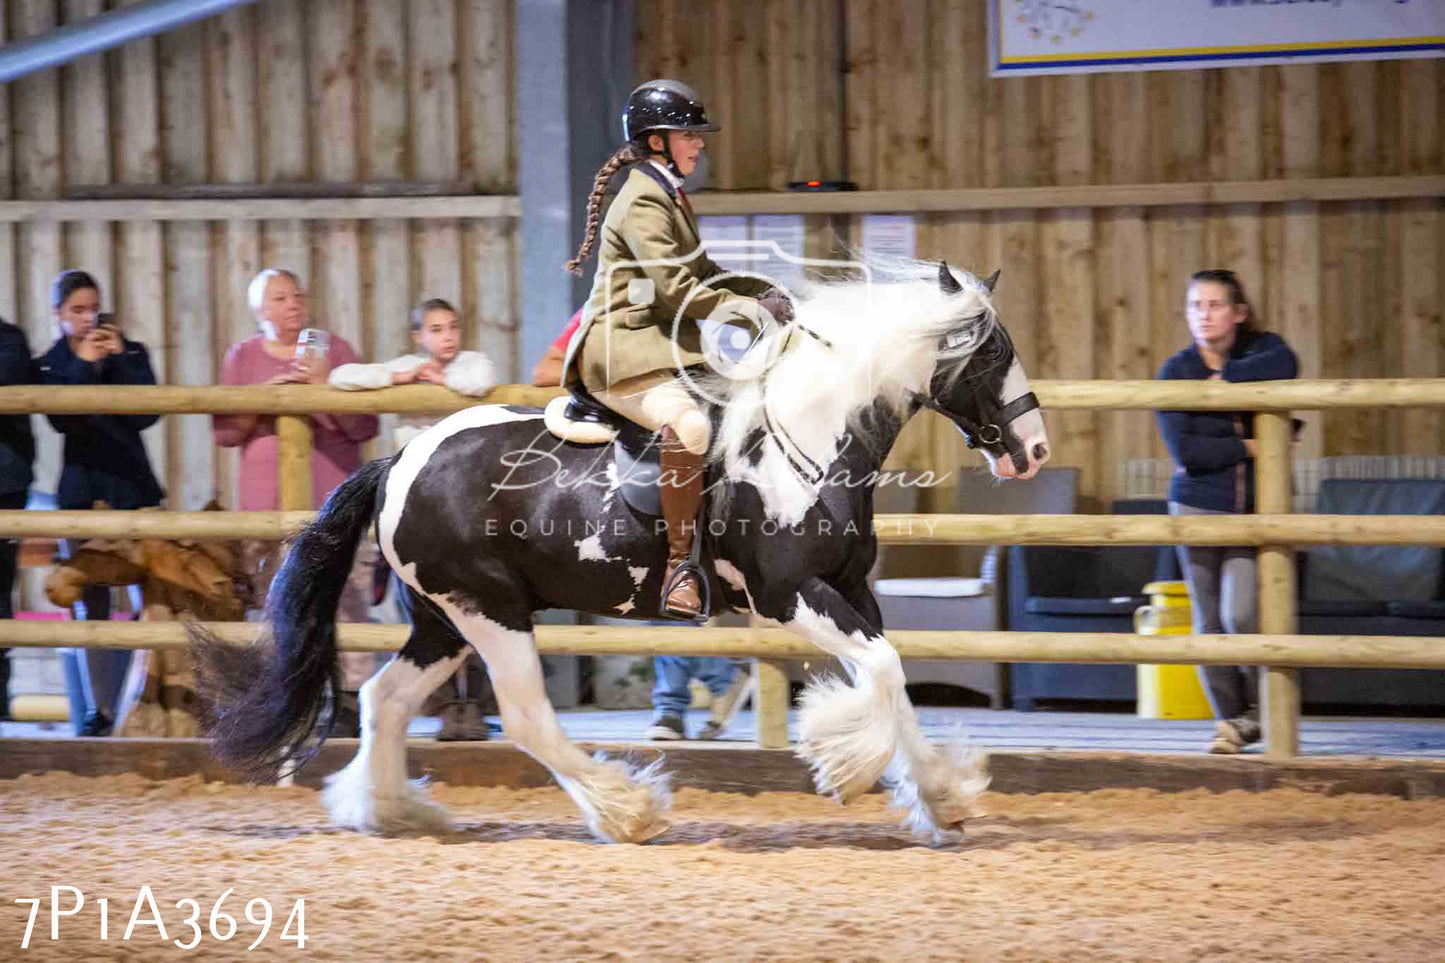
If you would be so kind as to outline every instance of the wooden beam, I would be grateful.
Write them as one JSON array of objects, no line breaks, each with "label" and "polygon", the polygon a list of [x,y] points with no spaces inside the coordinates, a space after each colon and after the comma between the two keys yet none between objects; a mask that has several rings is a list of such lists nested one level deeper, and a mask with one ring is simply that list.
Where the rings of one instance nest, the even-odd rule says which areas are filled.
[{"label": "wooden beam", "polygon": [[454,196],[328,198],[279,198],[216,200],[116,200],[88,201],[72,200],[0,201],[0,223],[45,223],[87,221],[247,221],[275,219],[319,220],[431,219],[514,218],[521,214],[517,197],[504,195],[458,195]]},{"label": "wooden beam", "polygon": [[1348,177],[1219,182],[1191,182],[1118,185],[1098,184],[1067,186],[875,191],[824,193],[765,192],[749,193],[701,193],[693,205],[699,215],[786,213],[819,214],[1136,207],[1225,205],[1243,203],[1282,203],[1300,201],[1342,201],[1437,197],[1445,193],[1445,175]]},{"label": "wooden beam", "polygon": [[[1445,668],[1445,648],[1431,637],[1246,635],[1220,636],[1146,636],[1122,633],[983,632],[898,630],[887,635],[903,659],[953,659],[986,661],[1118,664],[1250,664],[1360,668]],[[818,648],[783,629],[761,629],[753,640],[745,627],[725,628],[639,624],[635,627],[538,625],[535,631],[538,651],[545,655],[686,655],[777,660],[818,658]],[[188,645],[183,622],[11,621],[0,622],[0,645],[47,648],[176,648]],[[411,626],[345,622],[337,626],[338,648],[348,651],[398,651],[408,638]],[[252,644],[265,629],[258,623],[216,622],[201,625],[227,644]]]}]

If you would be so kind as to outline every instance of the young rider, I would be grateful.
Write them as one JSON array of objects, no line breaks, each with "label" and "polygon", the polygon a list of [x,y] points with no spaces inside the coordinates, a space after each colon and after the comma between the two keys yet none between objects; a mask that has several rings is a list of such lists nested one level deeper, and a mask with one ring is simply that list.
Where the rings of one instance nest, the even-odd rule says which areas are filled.
[{"label": "young rider", "polygon": [[[598,401],[634,422],[660,433],[661,504],[667,528],[668,556],[661,603],[662,614],[680,619],[701,617],[702,573],[689,562],[703,487],[703,460],[711,437],[708,417],[677,377],[680,369],[704,364],[699,322],[711,317],[751,326],[761,307],[782,323],[792,318],[788,298],[764,281],[749,277],[716,278],[724,272],[703,253],[696,221],[682,184],[695,168],[704,146],[703,134],[720,130],[708,117],[700,97],[686,85],[673,80],[653,80],[633,90],[623,115],[624,144],[598,171],[588,203],[587,233],[575,259],[565,266],[575,274],[596,245],[600,249],[596,274],[579,333],[573,337],[564,372],[564,384],[579,380]],[[602,198],[614,174],[628,164],[633,166],[599,229]]]}]

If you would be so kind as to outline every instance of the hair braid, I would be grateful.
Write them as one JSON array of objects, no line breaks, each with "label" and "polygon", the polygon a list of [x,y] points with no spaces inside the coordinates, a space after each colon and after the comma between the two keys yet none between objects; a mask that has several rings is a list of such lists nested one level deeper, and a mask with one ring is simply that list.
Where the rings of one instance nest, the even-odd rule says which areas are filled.
[{"label": "hair braid", "polygon": [[581,264],[590,257],[594,247],[601,219],[600,214],[603,197],[612,178],[621,167],[645,159],[646,155],[639,145],[629,142],[618,150],[604,163],[595,176],[593,187],[588,199],[586,233],[575,257],[564,264],[564,269],[575,276],[580,276],[582,272]]}]

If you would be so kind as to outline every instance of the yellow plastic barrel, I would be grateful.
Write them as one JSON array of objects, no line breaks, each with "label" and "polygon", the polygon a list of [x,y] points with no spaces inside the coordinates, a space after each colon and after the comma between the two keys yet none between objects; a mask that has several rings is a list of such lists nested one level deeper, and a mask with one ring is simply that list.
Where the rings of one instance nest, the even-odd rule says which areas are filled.
[{"label": "yellow plastic barrel", "polygon": [[[1163,665],[1141,664],[1137,666],[1137,714],[1139,718],[1160,719],[1207,719],[1213,716],[1198,678],[1197,667],[1188,665]],[[1136,609],[1134,616],[1135,632],[1142,635],[1183,635],[1192,632],[1192,613],[1186,583],[1179,581],[1148,583],[1143,591],[1150,596],[1150,604]]]}]

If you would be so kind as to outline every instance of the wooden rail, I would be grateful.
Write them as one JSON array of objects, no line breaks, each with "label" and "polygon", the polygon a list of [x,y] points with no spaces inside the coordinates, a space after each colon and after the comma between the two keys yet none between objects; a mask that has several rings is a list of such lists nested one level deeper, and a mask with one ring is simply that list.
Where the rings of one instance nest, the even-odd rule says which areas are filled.
[{"label": "wooden rail", "polygon": [[[343,391],[323,386],[18,386],[0,387],[0,414],[44,412],[54,414],[191,414],[441,413],[463,410],[480,402],[437,386],[398,386],[379,391]],[[1358,379],[1241,383],[1140,380],[1111,382],[1048,380],[1031,383],[1046,410],[1324,410],[1328,409],[1445,407],[1445,379]],[[489,394],[482,402],[542,406],[562,392],[558,389],[504,384]]]},{"label": "wooden rail", "polygon": [[[1445,668],[1445,644],[1435,638],[1269,635],[1149,636],[1121,633],[986,632],[899,630],[888,632],[889,640],[904,659],[953,659],[1017,662],[1215,664],[1248,664],[1364,668]],[[535,629],[538,651],[551,655],[688,655],[789,660],[820,658],[817,647],[787,630],[645,625],[635,627],[538,625]],[[176,622],[0,621],[0,644],[15,647],[177,648],[187,645],[183,623]],[[409,635],[409,626],[342,623],[336,627],[341,650],[386,652],[399,650]],[[227,643],[246,644],[256,641],[264,629],[256,623],[204,623],[206,627]]]},{"label": "wooden rail", "polygon": [[[1291,544],[1296,545],[1445,545],[1445,516],[1274,515],[1196,516],[885,514],[874,517],[873,528],[882,544],[1178,545],[1214,546]],[[0,538],[47,537],[157,538],[217,540],[240,539],[279,540],[293,536],[315,516],[310,510],[233,512],[197,511],[11,511],[0,511]]]}]

